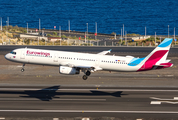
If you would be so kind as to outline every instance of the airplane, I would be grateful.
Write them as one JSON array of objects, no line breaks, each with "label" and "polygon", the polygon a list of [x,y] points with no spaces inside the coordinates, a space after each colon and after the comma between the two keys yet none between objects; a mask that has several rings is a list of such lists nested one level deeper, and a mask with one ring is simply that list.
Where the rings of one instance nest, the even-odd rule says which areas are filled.
[{"label": "airplane", "polygon": [[21,71],[24,72],[24,68],[25,64],[32,64],[45,65],[58,66],[59,68],[59,73],[62,74],[71,75],[80,74],[80,72],[84,72],[83,79],[84,80],[86,80],[91,73],[92,72],[103,70],[105,71],[132,72],[143,71],[159,69],[172,67],[174,65],[169,61],[171,60],[167,60],[167,56],[169,52],[171,44],[173,39],[171,38],[165,38],[148,56],[141,58],[136,58],[132,56],[120,56],[106,55],[106,54],[111,52],[111,50],[101,52],[97,54],[82,53],[72,52],[61,51],[47,50],[42,49],[22,48],[16,49],[9,53],[5,55],[5,58],[10,61],[16,62],[23,63],[23,65]]}]

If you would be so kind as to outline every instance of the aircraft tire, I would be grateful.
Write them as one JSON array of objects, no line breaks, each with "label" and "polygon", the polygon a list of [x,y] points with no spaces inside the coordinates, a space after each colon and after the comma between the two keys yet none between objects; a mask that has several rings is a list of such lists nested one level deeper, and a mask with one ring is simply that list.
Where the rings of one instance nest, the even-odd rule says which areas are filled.
[{"label": "aircraft tire", "polygon": [[88,76],[87,75],[83,75],[82,79],[83,77],[83,80],[87,80]]},{"label": "aircraft tire", "polygon": [[26,70],[23,68],[22,67],[21,72],[24,72]]},{"label": "aircraft tire", "polygon": [[91,72],[89,71],[87,71],[86,74],[88,76],[90,76]]}]

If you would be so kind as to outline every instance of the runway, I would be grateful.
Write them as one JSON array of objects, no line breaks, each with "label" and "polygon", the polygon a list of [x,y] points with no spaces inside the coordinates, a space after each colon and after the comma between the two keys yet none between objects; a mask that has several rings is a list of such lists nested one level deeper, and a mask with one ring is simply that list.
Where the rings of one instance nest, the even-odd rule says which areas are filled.
[{"label": "runway", "polygon": [[37,118],[40,117],[50,117],[48,118],[59,117],[57,118],[69,116],[67,117],[71,117],[98,117],[102,118],[103,116],[121,118],[125,117],[133,119],[135,117],[139,118],[143,118],[150,119],[157,114],[157,118],[162,119],[160,118],[167,117],[174,118],[174,119],[178,118],[177,111],[178,100],[177,98],[178,89],[166,88],[115,88],[109,87],[111,88],[105,87],[101,88],[81,87],[75,87],[69,88],[71,87],[51,86],[48,87],[18,86],[15,87],[13,86],[0,87],[0,116],[7,117],[28,117],[32,116]]},{"label": "runway", "polygon": [[[92,73],[86,81],[82,80],[82,74],[78,75],[63,75],[59,74],[59,67],[31,65],[25,65],[25,72],[20,72],[21,64],[12,62],[5,60],[4,55],[8,52],[16,48],[25,46],[7,46],[3,48],[3,45],[0,49],[0,118],[24,120],[52,120],[53,118],[81,120],[86,117],[92,120],[120,120],[127,119],[131,120],[152,119],[174,119],[178,119],[178,112],[177,108],[178,102],[178,79],[177,68],[178,62],[177,54],[178,56],[177,48],[171,48],[168,59],[171,59],[171,61],[174,65],[172,68],[142,72],[116,72],[100,71]],[[155,48],[153,47],[144,48],[140,47],[113,47],[113,52],[110,54],[123,55],[132,55],[136,57],[145,56]],[[61,50],[83,52],[95,53],[110,49],[109,47],[80,47],[76,46],[64,47],[59,46],[53,47],[40,46],[36,48]]]}]

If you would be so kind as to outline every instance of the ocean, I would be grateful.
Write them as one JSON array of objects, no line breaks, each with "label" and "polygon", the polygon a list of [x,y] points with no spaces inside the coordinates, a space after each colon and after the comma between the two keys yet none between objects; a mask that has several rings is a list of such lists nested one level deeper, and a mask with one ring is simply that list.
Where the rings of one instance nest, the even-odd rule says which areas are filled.
[{"label": "ocean", "polygon": [[68,30],[68,21],[70,21],[70,30],[80,31],[87,32],[87,22],[88,24],[88,32],[95,32],[95,24],[97,21],[97,33],[110,33],[114,32],[121,35],[121,30],[124,23],[124,30],[128,33],[134,33],[144,35],[145,33],[145,28],[146,26],[147,35],[155,35],[155,31],[157,35],[168,35],[168,24],[169,26],[169,34],[172,35],[174,34],[174,27],[177,28],[176,34],[178,34],[178,0],[103,0],[42,0],[0,0],[0,17],[2,17],[4,27],[6,25],[7,17],[9,17],[9,25],[17,25],[20,27],[26,27],[28,22],[28,28],[38,28],[39,24],[39,18],[41,23],[41,28],[50,29],[54,29],[54,25],[58,30],[60,25],[62,30]]}]

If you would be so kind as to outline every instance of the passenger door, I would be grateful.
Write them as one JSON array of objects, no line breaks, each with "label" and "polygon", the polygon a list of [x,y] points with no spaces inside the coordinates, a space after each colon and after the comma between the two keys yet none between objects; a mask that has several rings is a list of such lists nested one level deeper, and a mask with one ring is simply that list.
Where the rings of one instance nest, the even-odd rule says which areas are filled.
[{"label": "passenger door", "polygon": [[21,50],[20,60],[21,59],[25,59],[25,50]]},{"label": "passenger door", "polygon": [[98,57],[95,61],[95,66],[99,66],[100,62],[100,59]]},{"label": "passenger door", "polygon": [[58,55],[59,54],[55,53],[53,59],[54,62],[58,62]]}]

